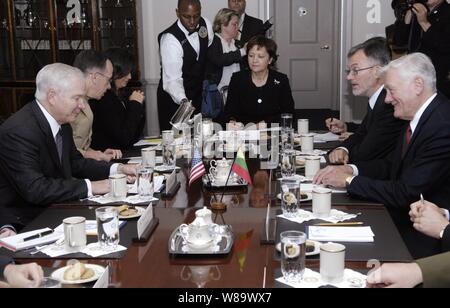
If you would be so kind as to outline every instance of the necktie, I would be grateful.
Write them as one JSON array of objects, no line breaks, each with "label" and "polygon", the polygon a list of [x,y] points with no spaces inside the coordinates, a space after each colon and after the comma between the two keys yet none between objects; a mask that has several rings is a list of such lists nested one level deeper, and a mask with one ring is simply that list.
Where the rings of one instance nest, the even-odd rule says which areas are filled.
[{"label": "necktie", "polygon": [[63,145],[62,129],[61,127],[57,134],[55,138],[56,145],[60,161],[62,161]]},{"label": "necktie", "polygon": [[405,133],[405,141],[407,146],[408,146],[411,140],[412,132],[412,130],[409,124],[407,127],[407,129]]}]

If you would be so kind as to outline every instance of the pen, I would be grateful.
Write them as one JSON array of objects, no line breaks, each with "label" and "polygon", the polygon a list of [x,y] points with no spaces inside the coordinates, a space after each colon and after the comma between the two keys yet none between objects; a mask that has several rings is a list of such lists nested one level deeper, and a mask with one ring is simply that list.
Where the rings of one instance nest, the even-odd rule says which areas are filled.
[{"label": "pen", "polygon": [[52,234],[55,231],[53,230],[47,230],[49,231],[45,231],[32,236],[27,237],[22,240],[24,242],[36,239],[41,238],[48,235]]},{"label": "pen", "polygon": [[334,223],[336,224],[330,223],[325,223],[315,224],[315,226],[328,226],[332,227],[337,226],[335,227],[346,226],[357,226],[365,224],[362,222],[349,222],[347,223]]}]

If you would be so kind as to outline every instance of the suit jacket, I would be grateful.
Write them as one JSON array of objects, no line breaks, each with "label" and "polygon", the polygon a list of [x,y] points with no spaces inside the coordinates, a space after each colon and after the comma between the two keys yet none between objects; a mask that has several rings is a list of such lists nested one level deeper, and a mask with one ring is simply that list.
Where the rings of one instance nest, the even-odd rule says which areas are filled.
[{"label": "suit jacket", "polygon": [[350,194],[382,203],[388,208],[392,217],[410,250],[414,258],[427,256],[441,252],[439,241],[430,238],[413,229],[408,213],[410,204],[420,199],[422,193],[426,199],[444,208],[448,208],[450,197],[450,117],[450,102],[443,96],[439,94],[431,103],[423,114],[405,152],[403,148],[405,135],[401,133],[398,139],[396,149],[388,159],[356,163],[361,176],[355,177],[348,189]]},{"label": "suit jacket", "polygon": [[221,40],[217,35],[215,35],[212,44],[208,48],[207,56],[206,73],[206,78],[213,83],[219,84],[222,79],[223,72],[223,68],[231,65],[235,63],[241,63],[242,59],[240,48],[235,51],[226,53],[223,52],[223,48]]},{"label": "suit jacket", "polygon": [[131,148],[135,142],[137,142],[142,133],[145,123],[144,110],[144,105],[136,101],[121,100],[112,90],[108,90],[100,101],[91,104],[91,106],[94,116],[92,142],[91,146],[93,149],[103,151],[109,148],[125,150]]},{"label": "suit jacket", "polygon": [[263,21],[254,17],[250,16],[246,14],[245,17],[241,34],[240,42],[241,42],[243,46],[246,42],[248,42],[252,37],[263,34],[265,33],[262,33]]},{"label": "suit jacket", "polygon": [[0,196],[0,214],[6,214],[14,225],[20,228],[28,223],[48,205],[55,203],[77,200],[87,197],[88,189],[84,179],[89,179],[94,181],[108,178],[111,164],[83,158],[74,145],[72,129],[69,124],[62,125],[63,150],[62,163],[59,158],[54,137],[49,124],[35,100],[24,107],[5,122],[0,128]]},{"label": "suit jacket", "polygon": [[442,252],[450,252],[450,224],[444,231],[443,237],[441,240],[441,247]]},{"label": "suit jacket", "polygon": [[77,117],[75,121],[71,124],[73,131],[73,136],[76,147],[80,152],[84,155],[86,151],[90,149],[92,138],[92,129],[94,116],[89,104],[86,104],[86,106]]},{"label": "suit jacket", "polygon": [[369,110],[360,126],[353,135],[343,142],[341,146],[349,150],[349,154],[350,162],[368,161],[380,158],[384,158],[393,151],[397,142],[397,139],[406,122],[396,119],[393,114],[394,112],[393,106],[385,103],[386,92],[384,88],[378,97],[373,110]]},{"label": "suit jacket", "polygon": [[253,83],[250,71],[243,71],[233,74],[230,83],[228,94],[227,103],[225,107],[225,114],[224,118],[226,122],[234,119],[245,124],[250,123],[257,123],[264,121],[269,124],[272,123],[279,123],[281,118],[281,114],[286,113],[294,114],[294,103],[288,77],[286,75],[270,69],[266,85],[257,88]]},{"label": "suit jacket", "polygon": [[426,258],[427,259],[418,260],[417,263],[421,269],[423,277],[423,288],[450,288],[450,253],[445,253]]},{"label": "suit jacket", "polygon": [[4,270],[6,266],[12,263],[13,263],[13,259],[9,258],[11,257],[1,256],[0,254],[0,279],[3,279],[4,277]]}]

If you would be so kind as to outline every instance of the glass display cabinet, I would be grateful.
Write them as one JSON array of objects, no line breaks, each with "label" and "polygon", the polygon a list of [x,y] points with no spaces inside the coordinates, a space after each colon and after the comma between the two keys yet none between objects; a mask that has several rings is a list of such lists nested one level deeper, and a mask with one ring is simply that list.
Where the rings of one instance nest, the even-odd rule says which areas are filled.
[{"label": "glass display cabinet", "polygon": [[[105,50],[111,47],[118,47],[127,48],[134,56],[136,60],[136,68],[138,68],[138,59],[136,17],[136,7],[135,0],[0,0],[0,117],[6,118],[21,108],[25,104],[33,99],[35,88],[34,80],[37,73],[42,67],[50,63],[57,62],[72,64],[76,56],[80,51],[90,49]],[[138,69],[133,76],[134,86],[138,86],[139,73]]]}]

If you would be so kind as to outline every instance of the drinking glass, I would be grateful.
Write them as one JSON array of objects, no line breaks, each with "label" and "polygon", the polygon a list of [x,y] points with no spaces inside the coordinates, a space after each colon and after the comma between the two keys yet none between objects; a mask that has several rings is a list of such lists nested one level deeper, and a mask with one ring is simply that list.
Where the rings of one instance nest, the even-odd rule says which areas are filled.
[{"label": "drinking glass", "polygon": [[116,249],[119,243],[120,237],[118,211],[113,207],[102,207],[95,210],[97,223],[98,240],[101,249],[107,251]]},{"label": "drinking glass", "polygon": [[284,129],[292,129],[293,127],[293,115],[291,114],[286,113],[281,115],[281,128]]},{"label": "drinking glass", "polygon": [[296,173],[296,156],[294,151],[283,151],[281,154],[281,160],[280,158],[281,168],[281,173],[283,178],[293,177]]},{"label": "drinking glass", "polygon": [[292,218],[296,217],[298,211],[301,194],[300,185],[301,187],[300,181],[296,179],[282,179],[281,182],[281,206],[284,217]]},{"label": "drinking glass", "polygon": [[285,231],[280,234],[281,246],[281,268],[284,279],[288,282],[299,283],[303,278],[305,270],[306,241],[307,237],[305,233],[297,231]]}]

